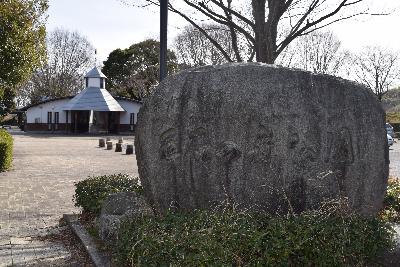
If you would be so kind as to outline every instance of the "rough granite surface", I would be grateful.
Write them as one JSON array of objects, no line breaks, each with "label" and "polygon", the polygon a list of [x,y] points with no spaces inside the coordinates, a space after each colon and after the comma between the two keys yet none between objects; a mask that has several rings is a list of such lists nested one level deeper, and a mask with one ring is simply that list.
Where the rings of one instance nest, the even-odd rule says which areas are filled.
[{"label": "rough granite surface", "polygon": [[152,208],[148,204],[143,197],[134,192],[120,192],[118,193],[114,193],[107,197],[102,206],[101,213],[97,221],[99,231],[99,235],[101,239],[107,243],[112,243],[116,240],[118,232],[119,227],[122,221],[127,218],[147,216],[151,216],[154,215]]},{"label": "rough granite surface", "polygon": [[186,211],[213,207],[222,203],[230,204],[240,209],[273,212],[301,211],[316,208],[326,200],[346,197],[354,211],[364,214],[374,214],[380,209],[386,188],[388,175],[388,149],[384,125],[385,115],[379,103],[371,91],[356,83],[330,76],[256,63],[201,67],[185,71],[164,80],[150,97],[146,98],[138,116],[135,144],[139,173],[148,200],[156,211],[163,213],[171,208]]}]

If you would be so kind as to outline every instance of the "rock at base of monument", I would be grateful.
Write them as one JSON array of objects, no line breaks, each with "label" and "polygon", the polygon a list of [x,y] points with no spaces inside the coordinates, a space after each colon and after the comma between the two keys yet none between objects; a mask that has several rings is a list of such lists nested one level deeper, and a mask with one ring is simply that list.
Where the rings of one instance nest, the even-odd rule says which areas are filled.
[{"label": "rock at base of monument", "polygon": [[121,222],[124,218],[124,216],[118,215],[102,215],[96,219],[96,223],[100,239],[104,241],[107,244],[112,244],[117,239],[119,227],[120,227]]},{"label": "rock at base of monument", "polygon": [[152,209],[143,197],[134,192],[122,192],[118,193],[115,193],[109,196],[103,203],[100,216],[97,218],[96,223],[99,231],[99,235],[102,240],[109,244],[113,243],[116,240],[120,224],[124,219],[137,217],[150,216],[154,216],[154,213]]},{"label": "rock at base of monument", "polygon": [[165,79],[145,101],[138,115],[135,140],[138,169],[146,197],[157,212],[163,213],[172,207],[185,211],[208,208],[225,203],[240,209],[280,213],[291,211],[295,213],[317,208],[325,201],[345,197],[353,211],[363,214],[376,214],[381,208],[387,184],[389,158],[385,127],[385,114],[379,102],[372,92],[359,84],[328,75],[318,75],[308,72],[258,63],[242,63],[200,67],[185,71]]}]

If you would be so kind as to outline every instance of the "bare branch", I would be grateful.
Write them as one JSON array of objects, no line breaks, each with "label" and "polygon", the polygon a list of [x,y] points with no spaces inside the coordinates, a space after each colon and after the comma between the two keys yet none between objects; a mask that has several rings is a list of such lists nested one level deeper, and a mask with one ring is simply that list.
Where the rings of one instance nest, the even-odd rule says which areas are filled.
[{"label": "bare branch", "polygon": [[178,14],[186,20],[192,25],[205,35],[209,41],[218,49],[228,62],[233,62],[233,61],[227,53],[216,40],[211,37],[206,31],[191,19],[187,16],[181,12],[173,8],[174,7],[170,4],[169,6],[170,10]]},{"label": "bare branch", "polygon": [[[274,63],[275,59],[296,39],[337,22],[346,20],[363,15],[380,15],[389,14],[386,12],[373,12],[369,10],[365,0],[249,0],[247,1],[251,3],[249,15],[243,12],[240,5],[244,1],[222,0],[184,0],[179,2],[195,12],[194,17],[182,9],[173,8],[171,4],[169,9],[179,15],[202,32],[219,51],[223,50],[213,38],[207,35],[207,31],[201,28],[194,18],[200,16],[206,19],[225,26],[229,29],[231,37],[232,48],[236,55],[229,60],[241,61],[243,59],[241,45],[245,43],[251,43],[252,48],[246,56],[247,58],[252,59],[252,51],[255,50],[255,56],[257,61],[268,63]],[[285,37],[279,38],[279,28],[284,20],[289,20],[290,29]],[[142,0],[149,4],[158,5],[158,0]],[[224,53],[226,58],[228,53]]]}]

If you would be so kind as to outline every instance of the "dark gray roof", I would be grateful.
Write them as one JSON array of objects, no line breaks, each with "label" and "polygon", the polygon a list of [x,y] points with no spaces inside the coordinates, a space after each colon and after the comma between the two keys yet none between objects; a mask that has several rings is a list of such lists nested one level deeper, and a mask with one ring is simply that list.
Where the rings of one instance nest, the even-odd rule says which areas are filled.
[{"label": "dark gray roof", "polygon": [[105,111],[125,111],[121,106],[106,89],[101,89],[97,87],[88,87],[82,91],[68,102],[65,106],[62,107],[63,110],[84,110]]},{"label": "dark gray roof", "polygon": [[[50,102],[59,100],[70,99],[74,98],[76,96],[66,96],[64,97],[56,98],[52,99],[48,99],[37,103],[31,104],[21,108],[17,109],[17,111],[25,111],[32,107],[36,106]],[[117,101],[119,100],[123,100],[132,102],[140,104],[142,104],[142,102],[137,100],[124,97],[118,96],[113,96]]]},{"label": "dark gray roof", "polygon": [[108,78],[96,67],[95,67],[87,73],[84,77],[87,78]]}]

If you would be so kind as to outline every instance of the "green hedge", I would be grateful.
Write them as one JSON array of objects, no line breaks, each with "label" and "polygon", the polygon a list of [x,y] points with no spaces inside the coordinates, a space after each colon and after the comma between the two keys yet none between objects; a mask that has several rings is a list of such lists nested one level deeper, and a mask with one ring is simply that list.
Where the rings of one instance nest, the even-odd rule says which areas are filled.
[{"label": "green hedge", "polygon": [[4,171],[10,169],[12,165],[13,155],[13,139],[11,135],[5,130],[4,129],[0,129],[0,171]]},{"label": "green hedge", "polygon": [[88,179],[75,183],[75,195],[73,196],[76,207],[81,207],[83,210],[83,212],[88,212],[93,213],[98,215],[101,210],[101,206],[103,202],[110,194],[118,192],[134,191],[139,193],[143,190],[138,179],[139,178],[134,178],[124,174],[116,174],[112,175],[106,175],[93,177],[89,177]]},{"label": "green hedge", "polygon": [[392,246],[392,230],[388,224],[378,219],[357,217],[353,215],[343,216],[312,213],[305,213],[300,215],[272,217],[266,215],[229,212],[213,212],[200,211],[190,214],[169,214],[164,217],[146,218],[138,218],[126,221],[121,225],[117,242],[114,253],[118,266],[370,266],[370,264],[378,263],[384,251]]},{"label": "green hedge", "polygon": [[382,219],[386,221],[392,222],[396,222],[396,223],[400,222],[400,182],[398,178],[390,178],[388,182],[388,185],[386,194],[384,200],[384,207],[381,212],[380,214]]}]

